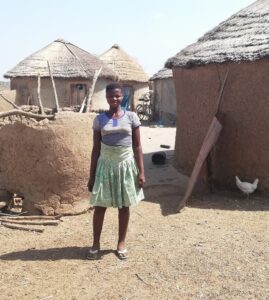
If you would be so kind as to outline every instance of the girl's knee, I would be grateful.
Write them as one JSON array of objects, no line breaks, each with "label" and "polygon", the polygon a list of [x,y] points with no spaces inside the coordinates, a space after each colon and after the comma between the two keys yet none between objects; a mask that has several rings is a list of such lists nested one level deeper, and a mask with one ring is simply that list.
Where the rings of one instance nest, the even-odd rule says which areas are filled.
[{"label": "girl's knee", "polygon": [[118,209],[119,211],[119,213],[128,213],[129,211],[129,207],[123,207]]},{"label": "girl's knee", "polygon": [[97,206],[96,205],[95,210],[94,212],[98,214],[104,214],[106,210],[106,207],[99,207]]}]

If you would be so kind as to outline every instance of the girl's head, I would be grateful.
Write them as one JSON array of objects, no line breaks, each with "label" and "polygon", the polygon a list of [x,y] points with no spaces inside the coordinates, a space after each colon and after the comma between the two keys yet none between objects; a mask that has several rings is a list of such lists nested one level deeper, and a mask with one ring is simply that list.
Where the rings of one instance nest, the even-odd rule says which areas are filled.
[{"label": "girl's head", "polygon": [[107,101],[111,109],[112,108],[117,108],[121,103],[123,99],[123,87],[118,83],[111,83],[106,86],[106,95]]}]

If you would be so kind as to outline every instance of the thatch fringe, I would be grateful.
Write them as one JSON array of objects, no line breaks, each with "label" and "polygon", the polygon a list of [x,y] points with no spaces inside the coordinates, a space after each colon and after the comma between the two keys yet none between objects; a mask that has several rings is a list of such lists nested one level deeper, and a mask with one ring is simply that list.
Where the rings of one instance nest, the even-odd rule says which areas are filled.
[{"label": "thatch fringe", "polygon": [[159,79],[164,79],[171,78],[173,77],[172,70],[167,68],[164,68],[160,70],[149,79],[151,81],[153,81]]},{"label": "thatch fringe", "polygon": [[180,67],[188,68],[199,65],[203,65],[211,63],[238,62],[243,61],[253,61],[268,57],[269,57],[269,0],[259,0],[235,14],[215,28],[207,33],[195,43],[190,45],[168,60],[165,65],[167,68]]},{"label": "thatch fringe", "polygon": [[4,75],[5,78],[22,77],[37,77],[39,73],[41,77],[50,77],[47,61],[49,60],[52,73],[54,78],[93,78],[94,72],[102,67],[102,72],[100,76],[114,80],[118,78],[117,74],[107,67],[99,58],[76,46],[62,39],[58,39],[47,46],[31,55],[22,61],[16,66]]}]

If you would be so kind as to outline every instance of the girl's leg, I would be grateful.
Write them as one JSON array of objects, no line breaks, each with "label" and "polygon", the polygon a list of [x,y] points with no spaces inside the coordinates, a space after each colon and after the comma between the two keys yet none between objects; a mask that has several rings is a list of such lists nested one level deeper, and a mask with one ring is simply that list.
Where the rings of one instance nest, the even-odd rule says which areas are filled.
[{"label": "girl's leg", "polygon": [[104,218],[106,210],[106,208],[104,207],[95,207],[94,211],[93,220],[93,243],[92,250],[99,250],[100,248],[100,238],[102,230]]},{"label": "girl's leg", "polygon": [[119,213],[118,217],[119,221],[119,236],[117,250],[123,251],[126,247],[125,244],[125,239],[126,237],[129,220],[130,214],[129,207],[122,207],[124,208],[119,208]]}]

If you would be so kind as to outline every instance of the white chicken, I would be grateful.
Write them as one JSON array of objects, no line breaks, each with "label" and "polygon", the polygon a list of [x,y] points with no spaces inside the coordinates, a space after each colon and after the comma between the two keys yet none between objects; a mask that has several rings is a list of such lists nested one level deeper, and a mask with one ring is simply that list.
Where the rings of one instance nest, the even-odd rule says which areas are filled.
[{"label": "white chicken", "polygon": [[253,193],[257,188],[259,180],[258,178],[255,179],[253,183],[246,182],[242,182],[237,175],[236,177],[235,175],[236,183],[237,187],[245,194],[247,195],[247,199],[249,199],[249,194]]}]

